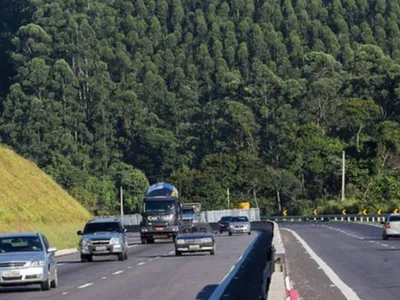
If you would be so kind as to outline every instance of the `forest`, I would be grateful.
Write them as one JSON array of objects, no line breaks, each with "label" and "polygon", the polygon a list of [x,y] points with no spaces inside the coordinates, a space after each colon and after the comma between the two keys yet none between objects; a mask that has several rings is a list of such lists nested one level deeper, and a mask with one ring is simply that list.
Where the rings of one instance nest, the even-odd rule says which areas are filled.
[{"label": "forest", "polygon": [[[0,8],[0,142],[35,162],[94,214],[113,214],[119,212],[119,186],[124,188],[125,213],[138,212],[146,187],[158,181],[167,181],[176,185],[185,201],[200,201],[205,209],[227,208],[227,188],[232,202],[250,201],[252,207],[261,207],[266,214],[280,214],[284,207],[292,214],[310,214],[313,208],[319,207],[321,212],[336,212],[346,205],[348,212],[357,212],[361,207],[391,209],[400,205],[400,2],[392,0],[140,0],[1,0]],[[340,203],[343,150],[346,156],[346,201]]]}]

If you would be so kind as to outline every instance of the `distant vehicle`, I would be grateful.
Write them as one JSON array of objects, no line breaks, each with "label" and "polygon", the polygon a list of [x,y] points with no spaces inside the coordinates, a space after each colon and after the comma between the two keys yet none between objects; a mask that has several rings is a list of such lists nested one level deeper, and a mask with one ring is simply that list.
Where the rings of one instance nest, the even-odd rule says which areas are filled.
[{"label": "distant vehicle", "polygon": [[229,231],[229,221],[233,218],[230,216],[223,216],[218,223],[219,225],[219,232],[222,233],[226,231]]},{"label": "distant vehicle", "polygon": [[232,217],[230,221],[229,222],[229,234],[231,237],[233,233],[246,233],[249,235],[251,235],[251,225],[247,217],[245,216],[235,216],[237,217]]},{"label": "distant vehicle", "polygon": [[201,204],[202,203],[184,203],[182,205],[183,221],[183,225],[188,225],[195,224],[200,222]]},{"label": "distant vehicle", "polygon": [[216,250],[215,239],[212,228],[209,224],[205,223],[198,223],[191,226],[183,226],[180,233],[176,238],[175,243],[175,252],[176,256],[180,256],[184,252],[210,252],[211,255],[215,255]]},{"label": "distant vehicle", "polygon": [[119,261],[122,261],[128,258],[128,245],[126,235],[126,230],[118,218],[98,218],[89,221],[86,225],[83,232],[78,230],[77,234],[82,236],[79,243],[81,262],[93,262],[93,256],[99,256],[116,255]]},{"label": "distant vehicle", "polygon": [[384,224],[383,229],[383,240],[387,240],[392,237],[400,237],[400,215],[396,214],[390,214],[387,218],[385,222],[380,223]]},{"label": "distant vehicle", "polygon": [[142,215],[142,221],[140,225],[140,232],[142,244],[154,243],[154,239],[166,239],[171,238],[174,240],[178,233],[182,222],[182,210],[177,188],[171,184],[160,182],[149,187],[144,200],[144,209]]},{"label": "distant vehicle", "polygon": [[13,233],[0,235],[0,286],[12,286],[36,284],[40,284],[42,290],[49,290],[58,286],[57,263],[55,256],[56,248],[50,247],[49,242],[43,234],[39,233]]}]

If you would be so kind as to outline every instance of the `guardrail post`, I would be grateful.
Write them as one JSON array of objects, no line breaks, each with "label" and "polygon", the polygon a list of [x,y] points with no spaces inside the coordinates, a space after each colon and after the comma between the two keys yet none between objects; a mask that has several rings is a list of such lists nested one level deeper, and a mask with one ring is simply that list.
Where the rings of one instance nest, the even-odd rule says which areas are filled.
[{"label": "guardrail post", "polygon": [[334,220],[337,221],[337,217],[335,216]]}]

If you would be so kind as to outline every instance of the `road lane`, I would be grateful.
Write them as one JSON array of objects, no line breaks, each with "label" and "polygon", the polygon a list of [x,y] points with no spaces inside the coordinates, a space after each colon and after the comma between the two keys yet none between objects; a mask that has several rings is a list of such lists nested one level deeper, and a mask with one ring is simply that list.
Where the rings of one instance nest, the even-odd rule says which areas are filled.
[{"label": "road lane", "polygon": [[[375,226],[369,226],[361,224],[349,223],[331,223],[303,223],[281,224],[281,228],[288,228],[294,230],[333,271],[338,275],[340,279],[356,292],[359,298],[363,300],[377,300],[381,299],[390,300],[399,299],[400,289],[400,284],[398,280],[400,277],[400,268],[396,267],[400,264],[400,240],[396,240],[382,241],[382,229]],[[306,267],[312,265],[311,261],[309,265],[304,265],[300,272],[305,272]]]},{"label": "road lane", "polygon": [[24,299],[53,299],[64,293],[75,290],[79,286],[98,280],[104,280],[103,277],[109,277],[113,273],[125,268],[139,264],[148,261],[142,256],[153,256],[155,257],[166,254],[172,249],[173,245],[169,240],[163,241],[161,240],[151,245],[140,245],[139,239],[129,238],[130,246],[128,253],[128,260],[124,261],[118,261],[116,256],[112,256],[94,257],[94,261],[90,263],[81,263],[79,253],[58,257],[57,260],[59,264],[58,271],[59,287],[45,292],[39,291],[39,285],[35,285],[23,287],[4,287],[0,288],[0,299],[14,300],[20,300],[22,294]]},{"label": "road lane", "polygon": [[71,255],[65,258],[65,265],[59,266],[59,279],[60,287],[47,292],[43,292],[30,288],[20,288],[15,292],[0,293],[0,299],[62,299],[66,300],[79,299],[94,299],[98,300],[115,299],[174,299],[178,300],[197,299],[207,299],[236,262],[256,235],[254,234],[250,236],[246,235],[235,236],[221,235],[216,236],[217,253],[213,257],[209,253],[201,254],[185,254],[180,257],[175,257],[172,243],[159,243],[148,245],[138,245],[130,249],[130,256],[128,261],[120,262],[113,260],[105,260],[92,263],[81,263],[73,262],[77,255]]}]

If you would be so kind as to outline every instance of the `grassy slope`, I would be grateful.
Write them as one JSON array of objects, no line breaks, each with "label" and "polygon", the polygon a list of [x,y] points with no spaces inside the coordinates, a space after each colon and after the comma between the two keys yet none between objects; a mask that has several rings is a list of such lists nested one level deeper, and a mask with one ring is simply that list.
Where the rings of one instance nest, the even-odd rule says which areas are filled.
[{"label": "grassy slope", "polygon": [[65,248],[77,247],[78,238],[76,234],[77,230],[82,228],[85,222],[92,217],[89,212],[59,186],[47,175],[43,172],[33,163],[19,156],[11,150],[0,146],[0,233],[24,231],[39,231],[45,234],[52,245],[60,249]]}]

